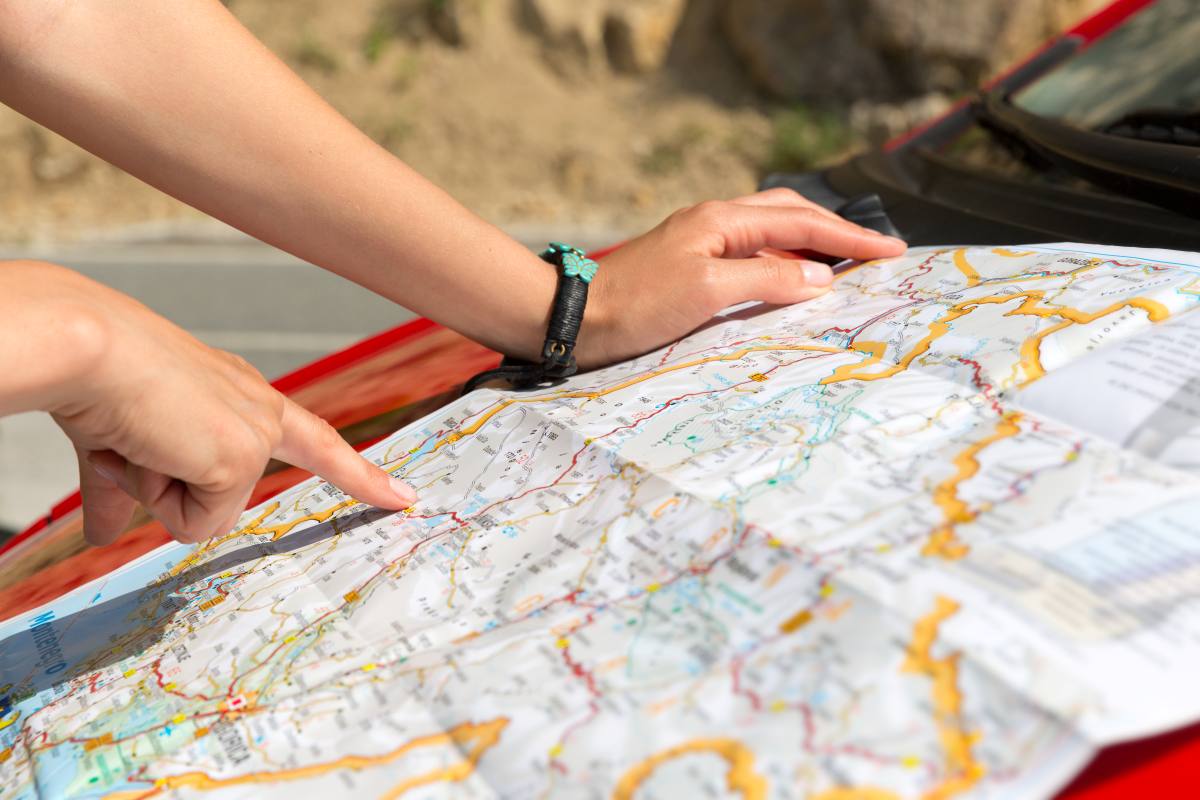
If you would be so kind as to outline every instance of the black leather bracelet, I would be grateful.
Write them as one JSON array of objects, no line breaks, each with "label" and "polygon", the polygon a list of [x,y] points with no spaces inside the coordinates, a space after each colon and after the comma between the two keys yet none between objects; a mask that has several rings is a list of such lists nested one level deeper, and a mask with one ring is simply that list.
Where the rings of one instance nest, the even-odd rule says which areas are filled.
[{"label": "black leather bracelet", "polygon": [[578,368],[573,354],[587,301],[589,285],[596,275],[599,265],[578,248],[553,241],[539,257],[558,268],[558,282],[540,363],[505,356],[499,367],[476,374],[464,386],[463,395],[493,380],[507,380],[514,389],[525,390],[549,387],[560,383],[577,372]]}]

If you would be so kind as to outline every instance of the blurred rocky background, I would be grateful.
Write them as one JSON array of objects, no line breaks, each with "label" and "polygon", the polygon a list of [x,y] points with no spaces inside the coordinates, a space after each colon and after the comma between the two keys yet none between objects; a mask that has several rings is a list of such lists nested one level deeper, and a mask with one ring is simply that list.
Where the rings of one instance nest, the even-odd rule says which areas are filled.
[{"label": "blurred rocky background", "polygon": [[[705,197],[748,193],[766,170],[806,168],[880,141],[942,110],[958,96],[1035,49],[1044,39],[1105,3],[1101,0],[445,0],[228,0],[229,8],[312,85],[380,143],[450,190],[464,203],[502,225],[537,223],[620,231],[639,228],[679,206]],[[0,107],[0,242],[56,241],[103,229],[151,220],[193,220],[199,216],[16,115]]]}]

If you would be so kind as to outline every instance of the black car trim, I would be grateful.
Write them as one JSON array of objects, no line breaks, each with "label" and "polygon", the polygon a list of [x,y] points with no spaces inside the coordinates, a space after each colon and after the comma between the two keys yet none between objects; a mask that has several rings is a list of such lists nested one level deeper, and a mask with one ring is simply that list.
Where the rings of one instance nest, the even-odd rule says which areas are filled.
[{"label": "black car trim", "polygon": [[980,123],[1026,148],[1062,169],[1103,187],[1189,216],[1200,217],[1200,151],[1191,146],[1135,140],[1087,130],[1023,110],[996,92],[983,94],[973,108]]}]

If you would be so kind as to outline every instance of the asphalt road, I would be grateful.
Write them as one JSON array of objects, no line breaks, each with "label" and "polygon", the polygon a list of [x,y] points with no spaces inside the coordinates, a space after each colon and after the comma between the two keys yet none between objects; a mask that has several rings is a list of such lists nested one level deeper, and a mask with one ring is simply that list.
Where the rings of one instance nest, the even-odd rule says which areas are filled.
[{"label": "asphalt road", "polygon": [[[136,298],[207,343],[242,356],[271,379],[377,332],[411,319],[412,313],[358,286],[272,248],[237,235],[206,233],[200,240],[165,243],[129,241],[36,249],[0,248],[0,260],[33,256],[63,264]],[[74,455],[65,438],[45,414],[24,414],[0,419],[0,528],[21,529],[78,486]],[[615,241],[614,236],[601,233],[567,239],[588,248]],[[518,238],[533,246],[542,246],[549,237],[542,231],[517,232]]]}]

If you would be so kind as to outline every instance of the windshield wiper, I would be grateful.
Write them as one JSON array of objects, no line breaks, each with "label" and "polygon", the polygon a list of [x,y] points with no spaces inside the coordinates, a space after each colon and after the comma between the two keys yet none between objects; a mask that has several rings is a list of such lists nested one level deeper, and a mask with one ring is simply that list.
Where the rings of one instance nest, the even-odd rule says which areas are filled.
[{"label": "windshield wiper", "polygon": [[984,93],[972,108],[980,123],[1040,161],[1047,162],[1065,171],[1108,189],[1192,217],[1200,217],[1200,148],[1181,144],[1142,140],[1086,130],[1025,111],[997,93]]},{"label": "windshield wiper", "polygon": [[1128,113],[1102,128],[1102,132],[1106,134],[1145,141],[1152,141],[1196,147],[1200,145],[1200,112],[1171,109],[1143,109]]}]

